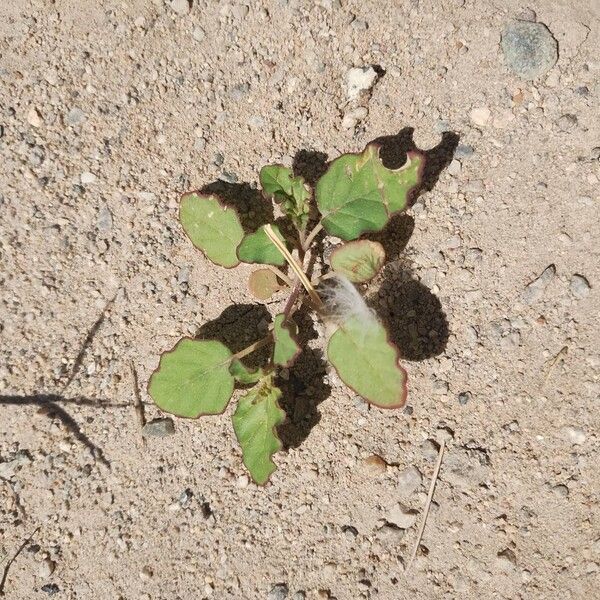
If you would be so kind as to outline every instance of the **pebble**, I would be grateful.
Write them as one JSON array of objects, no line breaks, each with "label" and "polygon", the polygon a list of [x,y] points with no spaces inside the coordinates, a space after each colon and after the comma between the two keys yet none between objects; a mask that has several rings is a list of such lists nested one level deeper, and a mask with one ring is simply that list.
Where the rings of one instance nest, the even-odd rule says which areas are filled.
[{"label": "pebble", "polygon": [[67,114],[65,118],[67,125],[72,126],[76,126],[81,124],[85,121],[86,117],[85,113],[81,109],[77,108],[72,108]]},{"label": "pebble", "polygon": [[289,591],[287,584],[283,583],[275,585],[270,591],[267,596],[267,600],[284,600],[287,598]]},{"label": "pebble", "polygon": [[600,147],[594,147],[591,152],[590,157],[591,155],[592,160],[600,160]]},{"label": "pebble", "polygon": [[153,576],[153,572],[151,568],[147,566],[146,566],[140,571],[139,575],[140,579],[144,581],[149,581]]},{"label": "pebble", "polygon": [[164,418],[157,418],[145,424],[142,430],[142,435],[145,437],[166,437],[174,434],[175,432],[174,422],[170,417],[166,417]]},{"label": "pebble", "polygon": [[346,74],[346,92],[349,100],[356,100],[362,91],[370,90],[373,86],[377,78],[377,72],[370,66],[368,67],[358,67],[350,69]]},{"label": "pebble", "polygon": [[586,434],[582,429],[578,428],[569,427],[564,430],[567,438],[570,443],[574,445],[583,445],[586,439]]},{"label": "pebble", "polygon": [[54,572],[56,568],[56,564],[48,558],[44,559],[39,565],[38,570],[38,574],[41,578],[46,579],[50,577]]},{"label": "pebble", "polygon": [[455,158],[462,159],[470,158],[474,153],[473,147],[469,145],[459,144],[456,148],[454,155]]},{"label": "pebble", "polygon": [[410,466],[401,472],[398,479],[398,486],[400,495],[404,497],[410,496],[412,494],[422,485],[422,475],[418,468],[414,466]]},{"label": "pebble", "polygon": [[571,278],[570,285],[570,291],[576,298],[581,299],[585,298],[590,292],[590,284],[584,276],[578,274],[574,274]]},{"label": "pebble", "polygon": [[464,405],[465,405],[472,399],[472,395],[471,392],[467,391],[468,392],[463,392],[458,395],[458,400],[459,404]]},{"label": "pebble", "polygon": [[510,549],[508,548],[497,554],[496,563],[499,568],[504,571],[511,571],[515,568],[517,563],[515,553]]},{"label": "pebble", "polygon": [[415,523],[417,515],[415,512],[407,508],[399,503],[395,503],[387,512],[385,518],[387,522],[392,524],[401,529],[408,529]]},{"label": "pebble", "polygon": [[82,185],[87,185],[92,184],[96,182],[97,178],[93,173],[89,172],[83,172],[80,176],[80,181]]},{"label": "pebble", "polygon": [[0,478],[5,479],[11,479],[23,466],[30,465],[33,461],[29,454],[26,450],[19,450],[12,459],[5,462],[0,462]]},{"label": "pebble", "polygon": [[111,211],[105,206],[104,206],[99,210],[96,222],[96,226],[98,230],[103,232],[110,231],[113,223]]},{"label": "pebble", "polygon": [[291,598],[291,600],[305,600],[306,598],[306,594],[304,591],[300,590],[300,591],[295,592]]},{"label": "pebble", "polygon": [[249,13],[249,6],[237,4],[231,8],[231,13],[234,18],[241,20],[246,18]]},{"label": "pebble", "polygon": [[566,485],[562,484],[560,484],[553,487],[552,490],[557,496],[566,498],[569,494],[569,489]]},{"label": "pebble", "polygon": [[43,120],[40,113],[35,107],[31,107],[27,114],[27,120],[30,125],[37,128],[43,125]]},{"label": "pebble", "polygon": [[342,122],[342,128],[347,129],[353,129],[357,125],[359,121],[363,120],[368,114],[368,109],[364,107],[357,107],[345,113]]},{"label": "pebble", "polygon": [[537,278],[527,285],[522,295],[523,301],[527,304],[532,304],[540,299],[543,295],[546,288],[554,278],[556,274],[556,267],[552,264],[547,267],[544,270]]},{"label": "pebble", "polygon": [[561,116],[557,121],[557,125],[560,130],[564,132],[570,132],[574,130],[577,125],[578,121],[576,115],[568,113]]},{"label": "pebble", "polygon": [[489,120],[491,116],[491,112],[489,108],[485,107],[477,107],[472,109],[469,116],[472,122],[476,125],[482,127],[486,125]]},{"label": "pebble", "polygon": [[364,459],[363,463],[365,468],[365,471],[370,474],[375,476],[386,473],[387,467],[387,463],[380,455],[373,454]]},{"label": "pebble", "polygon": [[60,591],[58,586],[55,584],[45,584],[40,588],[41,590],[42,591],[50,596],[52,596],[56,594]]},{"label": "pebble", "polygon": [[171,9],[178,15],[183,16],[188,15],[191,9],[189,0],[171,0],[170,5]]},{"label": "pebble", "polygon": [[202,42],[205,38],[206,35],[204,30],[202,28],[198,27],[193,30],[192,35],[193,39],[198,42]]},{"label": "pebble", "polygon": [[448,166],[447,171],[451,176],[455,177],[459,175],[461,171],[462,166],[459,160],[453,159]]},{"label": "pebble", "polygon": [[432,440],[426,440],[421,444],[421,448],[424,456],[428,461],[432,461],[436,459],[439,451],[439,447],[437,443]]},{"label": "pebble", "polygon": [[503,31],[501,45],[508,68],[519,77],[528,80],[533,80],[545,74],[555,65],[558,59],[558,43],[549,30],[543,23],[520,21],[515,21],[508,24]]}]

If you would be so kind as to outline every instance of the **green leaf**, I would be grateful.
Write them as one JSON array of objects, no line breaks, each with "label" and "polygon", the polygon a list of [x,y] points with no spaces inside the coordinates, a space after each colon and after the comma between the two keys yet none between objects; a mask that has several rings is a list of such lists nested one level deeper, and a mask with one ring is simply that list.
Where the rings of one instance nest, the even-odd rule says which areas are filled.
[{"label": "green leaf", "polygon": [[229,370],[229,365],[232,354],[229,349],[220,342],[213,340],[193,340],[185,337],[170,351],[164,353],[161,357],[158,369],[151,376],[148,387],[148,392],[158,407],[165,411],[181,417],[197,418],[202,415],[223,413],[232,395],[234,387],[234,379]]},{"label": "green leaf", "polygon": [[332,162],[326,172],[319,180],[316,187],[316,202],[323,217],[322,225],[328,233],[346,240],[352,240],[369,231],[379,231],[386,225],[391,215],[406,208],[410,193],[420,184],[425,157],[417,151],[408,152],[407,161],[401,168],[395,170],[386,168],[379,157],[380,147],[376,144],[369,144],[361,154],[344,154]]},{"label": "green leaf", "polygon": [[265,374],[263,368],[250,369],[238,359],[233,359],[230,365],[229,370],[237,382],[243,385],[253,384],[260,380]]},{"label": "green leaf", "polygon": [[399,351],[390,341],[385,327],[372,315],[351,317],[333,333],[329,341],[327,351],[329,359],[336,369],[339,376],[345,383],[369,402],[382,408],[398,408],[405,404],[407,393],[406,383],[407,379],[406,372],[399,364]]},{"label": "green leaf", "polygon": [[330,256],[330,263],[333,270],[341,274],[354,283],[362,283],[370,280],[377,274],[384,264],[385,258],[385,252],[383,246],[378,242],[367,240],[359,240],[349,242],[335,249]]},{"label": "green leaf", "polygon": [[273,333],[274,340],[273,361],[276,364],[285,367],[290,366],[301,351],[300,347],[297,343],[295,337],[297,334],[297,326],[290,320],[284,321],[285,316],[283,313],[275,316],[274,320]]},{"label": "green leaf", "polygon": [[236,251],[243,238],[244,233],[235,209],[223,205],[216,196],[193,193],[182,195],[180,206],[180,220],[184,230],[194,245],[202,251],[214,263],[229,268],[237,266],[240,262],[237,256]]},{"label": "green leaf", "polygon": [[293,175],[293,170],[280,165],[270,165],[262,168],[259,176],[261,185],[265,193],[273,198],[277,203],[281,204],[285,213],[300,230],[304,230],[307,224],[309,216],[309,201],[311,194],[310,189],[303,177]]},{"label": "green leaf", "polygon": [[248,287],[253,296],[258,299],[263,301],[269,298],[282,287],[279,282],[275,273],[269,269],[262,268],[254,271],[250,274],[248,282]]},{"label": "green leaf", "polygon": [[284,421],[285,413],[279,406],[278,401],[282,394],[280,389],[273,385],[270,375],[249,391],[240,399],[232,419],[235,433],[242,449],[244,463],[248,469],[254,481],[258,484],[264,484],[276,469],[276,465],[271,460],[272,455],[280,449],[282,445],[276,433],[276,427]]},{"label": "green leaf", "polygon": [[[255,232],[244,237],[237,251],[237,254],[240,260],[247,263],[252,263],[269,264],[277,266],[281,266],[285,265],[285,259],[268,237],[263,226]],[[272,229],[280,240],[285,241],[277,226],[273,225]]]}]

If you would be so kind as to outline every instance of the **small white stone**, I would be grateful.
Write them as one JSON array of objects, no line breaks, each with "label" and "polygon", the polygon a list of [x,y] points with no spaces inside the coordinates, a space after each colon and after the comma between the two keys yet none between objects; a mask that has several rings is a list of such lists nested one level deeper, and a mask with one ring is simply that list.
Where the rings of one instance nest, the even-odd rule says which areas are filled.
[{"label": "small white stone", "polygon": [[361,92],[372,88],[377,78],[377,72],[370,66],[368,67],[359,67],[350,69],[346,74],[346,90],[349,101],[357,98]]},{"label": "small white stone", "polygon": [[415,523],[417,514],[398,503],[395,503],[387,512],[385,518],[387,522],[397,526],[401,529],[408,529]]},{"label": "small white stone", "polygon": [[56,565],[53,561],[46,557],[39,565],[38,570],[38,574],[41,578],[46,579],[50,577],[53,573],[56,567]]},{"label": "small white stone", "polygon": [[583,445],[586,439],[586,435],[584,431],[579,428],[575,428],[569,427],[565,429],[565,433],[567,437],[571,444],[576,445]]},{"label": "small white stone", "polygon": [[80,181],[82,185],[87,185],[92,184],[96,182],[97,178],[93,173],[89,172],[83,172],[80,176]]},{"label": "small white stone", "polygon": [[576,298],[581,299],[586,297],[590,292],[590,285],[586,278],[578,274],[574,274],[571,279],[570,284],[570,288],[571,292]]},{"label": "small white stone", "polygon": [[352,129],[357,125],[359,121],[365,118],[368,114],[367,108],[363,107],[358,107],[350,111],[345,114],[342,121],[342,128],[347,129]]},{"label": "small white stone", "polygon": [[27,114],[27,120],[30,125],[37,128],[43,125],[43,120],[40,113],[35,107],[31,107]]},{"label": "small white stone", "polygon": [[198,27],[193,30],[192,35],[193,39],[198,42],[202,42],[204,40],[205,36],[205,32],[202,28]]},{"label": "small white stone", "polygon": [[139,28],[144,28],[145,24],[145,18],[144,16],[140,16],[136,18],[134,22],[134,25]]},{"label": "small white stone", "polygon": [[455,177],[459,175],[461,171],[462,166],[459,160],[453,159],[447,169],[448,173],[452,176]]},{"label": "small white stone", "polygon": [[170,6],[173,11],[180,16],[184,16],[190,13],[190,5],[189,0],[171,0]]},{"label": "small white stone", "polygon": [[482,127],[486,125],[489,120],[491,116],[491,111],[486,107],[478,107],[471,110],[470,114],[470,118],[473,123],[478,126]]},{"label": "small white stone", "polygon": [[249,479],[247,475],[242,475],[237,478],[236,486],[240,488],[246,488],[249,484]]}]

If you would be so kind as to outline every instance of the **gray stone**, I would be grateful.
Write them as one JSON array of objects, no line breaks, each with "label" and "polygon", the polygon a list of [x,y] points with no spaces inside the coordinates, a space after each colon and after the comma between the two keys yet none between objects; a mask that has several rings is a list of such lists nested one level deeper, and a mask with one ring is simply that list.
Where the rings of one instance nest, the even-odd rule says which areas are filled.
[{"label": "gray stone", "polygon": [[570,284],[570,288],[571,292],[576,298],[580,299],[584,298],[589,294],[590,290],[590,284],[584,276],[578,274],[574,274],[571,279]]},{"label": "gray stone", "polygon": [[67,114],[65,118],[66,125],[73,126],[81,125],[85,121],[86,117],[85,113],[81,109],[77,108],[72,108]]},{"label": "gray stone", "polygon": [[46,579],[50,577],[54,572],[56,568],[56,564],[48,558],[45,558],[39,565],[38,570],[38,574],[41,578]]},{"label": "gray stone", "polygon": [[574,130],[577,125],[578,121],[576,115],[568,113],[561,116],[557,121],[557,125],[560,130],[564,132],[570,132]]},{"label": "gray stone", "polygon": [[501,44],[507,66],[514,73],[523,79],[532,80],[540,77],[550,70],[558,60],[558,43],[546,26],[541,23],[521,21],[513,21],[506,26],[503,32]]},{"label": "gray stone", "polygon": [[267,600],[284,600],[287,598],[289,591],[287,584],[283,583],[275,585],[271,590],[267,596]]},{"label": "gray stone", "polygon": [[106,232],[111,230],[113,224],[112,215],[111,211],[105,206],[104,206],[99,210],[97,219],[96,224],[98,230]]},{"label": "gray stone", "polygon": [[418,468],[414,466],[410,466],[401,472],[398,479],[398,485],[400,496],[406,497],[414,493],[420,486],[422,482],[422,475]]},{"label": "gray stone", "polygon": [[523,301],[527,304],[532,304],[542,297],[546,288],[554,278],[557,270],[553,264],[547,267],[537,278],[527,285],[522,295]]},{"label": "gray stone", "polygon": [[460,159],[470,158],[474,153],[474,149],[469,145],[459,144],[456,149],[454,153],[454,157]]},{"label": "gray stone", "polygon": [[168,417],[163,418],[157,418],[145,424],[142,430],[142,435],[145,437],[164,437],[169,436],[175,433],[174,423],[172,419]]}]

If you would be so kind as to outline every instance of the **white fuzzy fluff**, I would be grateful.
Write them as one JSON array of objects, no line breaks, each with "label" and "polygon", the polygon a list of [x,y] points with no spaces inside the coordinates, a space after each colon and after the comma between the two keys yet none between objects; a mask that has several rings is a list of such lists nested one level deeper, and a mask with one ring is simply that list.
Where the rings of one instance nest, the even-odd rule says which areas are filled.
[{"label": "white fuzzy fluff", "polygon": [[327,316],[336,323],[340,325],[352,317],[357,317],[366,325],[371,322],[376,322],[374,313],[367,305],[364,299],[353,284],[344,276],[337,274],[325,282],[320,286],[318,291],[327,309]]}]

